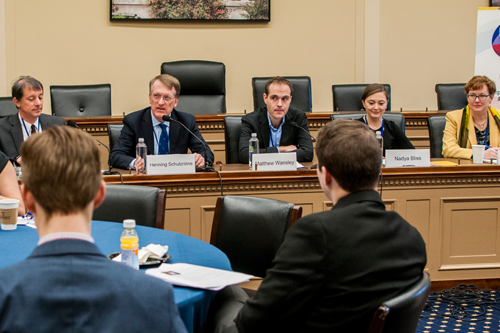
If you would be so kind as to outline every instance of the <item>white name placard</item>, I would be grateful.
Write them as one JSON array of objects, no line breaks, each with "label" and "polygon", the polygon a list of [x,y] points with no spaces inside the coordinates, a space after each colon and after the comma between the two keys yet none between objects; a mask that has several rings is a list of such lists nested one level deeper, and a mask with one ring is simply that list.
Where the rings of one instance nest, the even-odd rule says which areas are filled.
[{"label": "white name placard", "polygon": [[385,159],[385,166],[388,167],[421,166],[426,167],[430,166],[430,149],[409,149],[407,150],[386,150]]},{"label": "white name placard", "polygon": [[296,171],[297,167],[296,157],[296,153],[294,152],[292,153],[279,153],[257,154],[253,154],[253,159],[252,161],[255,165],[254,170],[261,171]]},{"label": "white name placard", "polygon": [[147,175],[156,175],[179,174],[191,174],[195,173],[195,158],[193,154],[169,154],[165,155],[147,155]]}]

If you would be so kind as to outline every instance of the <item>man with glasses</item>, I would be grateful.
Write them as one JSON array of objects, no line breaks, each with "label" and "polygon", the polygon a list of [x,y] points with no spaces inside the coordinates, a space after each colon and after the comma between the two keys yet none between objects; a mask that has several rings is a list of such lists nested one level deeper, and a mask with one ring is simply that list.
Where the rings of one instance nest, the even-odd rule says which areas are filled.
[{"label": "man with glasses", "polygon": [[462,110],[451,111],[446,114],[446,125],[443,138],[443,156],[446,158],[458,158],[471,159],[473,154],[472,151],[472,145],[486,145],[484,159],[497,159],[497,151],[500,146],[500,115],[497,110],[490,106],[496,90],[496,84],[486,76],[474,76],[465,86],[465,94],[467,95],[468,105]]},{"label": "man with glasses", "polygon": [[[196,119],[193,115],[178,111],[174,109],[177,105],[181,88],[178,80],[172,76],[163,74],[157,76],[150,81],[149,90],[149,97],[150,107],[132,113],[124,117],[123,122],[124,126],[118,141],[111,152],[110,160],[113,167],[124,169],[132,168],[142,173],[144,169],[144,163],[140,157],[136,157],[136,147],[139,138],[143,138],[147,146],[147,155],[172,154],[186,154],[189,150],[195,154],[195,167],[205,167],[204,157],[205,151],[204,145],[178,123],[174,121],[170,122],[165,121],[161,118],[166,115],[182,123],[202,141],[205,142],[197,126]],[[211,165],[214,159],[213,153],[205,143],[207,163]]]},{"label": "man with glasses", "polygon": [[259,140],[259,153],[267,153],[296,152],[298,162],[310,162],[313,158],[313,147],[311,137],[309,133],[308,126],[307,117],[303,111],[290,107],[293,89],[292,85],[289,81],[282,77],[273,77],[266,82],[265,89],[263,96],[266,106],[247,115],[242,118],[242,126],[239,147],[239,156],[241,163],[248,163],[249,157],[249,141],[252,133],[256,133]]}]

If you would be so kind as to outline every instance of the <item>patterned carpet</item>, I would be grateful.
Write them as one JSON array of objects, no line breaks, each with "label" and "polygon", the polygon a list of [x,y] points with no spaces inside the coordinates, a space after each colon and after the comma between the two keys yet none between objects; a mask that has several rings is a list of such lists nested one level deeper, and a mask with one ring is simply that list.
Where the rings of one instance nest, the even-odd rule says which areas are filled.
[{"label": "patterned carpet", "polygon": [[431,293],[429,300],[423,312],[416,332],[421,333],[431,333],[444,332],[449,333],[462,332],[479,333],[500,332],[500,291],[486,289],[482,290],[473,285],[459,285],[457,287],[439,292]]}]

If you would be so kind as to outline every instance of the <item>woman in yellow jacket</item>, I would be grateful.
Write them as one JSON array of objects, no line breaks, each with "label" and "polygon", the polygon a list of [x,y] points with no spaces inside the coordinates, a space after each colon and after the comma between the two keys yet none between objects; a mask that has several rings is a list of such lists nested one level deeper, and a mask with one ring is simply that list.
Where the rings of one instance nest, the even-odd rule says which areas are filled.
[{"label": "woman in yellow jacket", "polygon": [[500,115],[498,111],[490,106],[493,97],[496,91],[496,87],[495,83],[485,76],[474,76],[465,86],[465,91],[468,101],[468,105],[462,110],[451,111],[446,114],[446,126],[444,131],[443,144],[443,156],[446,158],[458,158],[471,159],[472,155],[472,145],[485,145],[486,149],[484,159],[496,159],[498,147],[500,147]]}]

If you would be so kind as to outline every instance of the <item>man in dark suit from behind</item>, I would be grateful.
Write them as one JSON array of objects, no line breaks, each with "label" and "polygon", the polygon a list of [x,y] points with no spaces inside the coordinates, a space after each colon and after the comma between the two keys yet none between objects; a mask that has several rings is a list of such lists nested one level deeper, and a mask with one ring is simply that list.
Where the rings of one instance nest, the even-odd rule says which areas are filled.
[{"label": "man in dark suit from behind", "polygon": [[309,134],[307,115],[302,111],[289,106],[292,100],[293,86],[288,80],[282,77],[273,77],[266,82],[265,89],[263,96],[266,106],[244,116],[242,120],[241,134],[239,144],[239,156],[241,163],[248,163],[249,159],[249,142],[252,133],[256,133],[259,140],[259,153],[281,153],[296,152],[296,157],[298,162],[309,162],[313,160],[313,146],[311,137]]},{"label": "man in dark suit from behind", "polygon": [[[210,149],[206,144],[196,124],[196,118],[192,115],[175,109],[178,103],[181,88],[180,83],[175,77],[165,74],[157,76],[150,81],[149,88],[149,97],[150,107],[131,113],[124,117],[123,122],[124,126],[122,130],[118,141],[110,153],[111,166],[123,169],[133,168],[143,173],[144,163],[140,157],[136,157],[136,147],[139,138],[143,138],[146,145],[148,155],[171,154],[186,154],[189,150],[194,154],[196,167],[198,168],[213,164],[214,156]],[[184,124],[199,139],[197,139],[177,122]],[[177,121],[165,121],[161,118],[166,115]],[[164,142],[166,147],[162,148]]]},{"label": "man in dark suit from behind", "polygon": [[[385,206],[376,190],[382,159],[379,143],[365,124],[352,120],[341,120],[329,123],[319,132],[315,149],[318,160],[317,176],[321,187],[334,206],[331,210],[306,216],[298,220],[289,230],[273,262],[255,296],[246,301],[232,323],[228,314],[218,324],[217,330],[225,332],[308,332],[367,332],[374,312],[382,302],[407,290],[421,279],[426,262],[426,248],[420,233],[396,212],[386,211]],[[241,302],[245,298],[241,288],[232,287],[216,297],[217,302],[228,293],[235,293]]]},{"label": "man in dark suit from behind", "polygon": [[12,97],[15,104],[19,111],[17,114],[8,115],[4,118],[0,119],[0,150],[6,154],[12,162],[19,166],[22,160],[21,155],[21,146],[22,142],[28,139],[31,135],[56,125],[63,126],[67,124],[63,118],[46,114],[42,114],[44,90],[40,81],[30,76],[21,76],[12,84]]},{"label": "man in dark suit from behind", "polygon": [[25,261],[0,269],[0,332],[186,332],[173,297],[173,290],[171,285],[122,264],[107,259],[97,248],[91,235],[91,219],[93,211],[104,199],[106,190],[101,174],[98,147],[89,134],[69,127],[55,126],[31,136],[23,145],[23,176],[22,195],[27,208],[34,215],[40,239],[36,248]]}]

